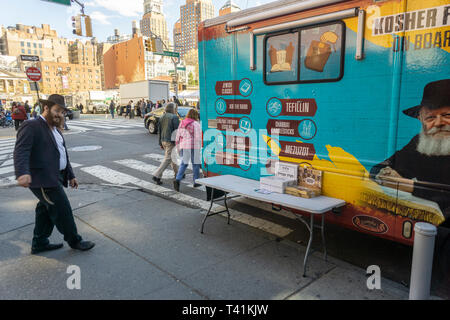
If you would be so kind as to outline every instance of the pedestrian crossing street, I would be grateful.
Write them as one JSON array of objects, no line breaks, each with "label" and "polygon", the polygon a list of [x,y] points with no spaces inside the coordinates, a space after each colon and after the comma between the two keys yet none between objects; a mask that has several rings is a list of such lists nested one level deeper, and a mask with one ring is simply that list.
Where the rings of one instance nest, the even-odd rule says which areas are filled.
[{"label": "pedestrian crossing street", "polygon": [[[163,173],[162,180],[166,179],[164,184],[160,186],[154,183],[151,179],[163,158],[163,155],[151,153],[140,155],[138,160],[129,158],[111,161],[110,164],[100,165],[84,165],[72,162],[71,163],[77,177],[77,169],[100,180],[100,184],[138,187],[184,204],[208,210],[211,202],[204,200],[206,190],[204,186],[199,187],[194,189],[203,191],[203,197],[189,195],[193,188],[193,176],[189,165],[185,179],[182,179],[181,192],[174,192],[172,184],[172,180],[174,177],[174,173],[170,167]],[[8,139],[0,139],[0,188],[13,186],[17,184],[14,176],[13,154],[15,142],[15,138]],[[284,237],[294,230],[269,221],[261,219],[233,209],[230,210],[232,220],[247,224],[275,235],[279,237]],[[272,211],[271,205],[243,198],[237,198],[232,201],[237,201],[250,206],[268,211]],[[282,211],[276,213],[289,218],[294,219],[291,213]],[[213,208],[214,211],[220,211],[226,209],[222,206],[214,203]],[[227,213],[219,213],[224,217]],[[149,164],[149,160],[153,162]]]},{"label": "pedestrian crossing street", "polygon": [[138,121],[123,119],[114,118],[116,119],[95,119],[87,120],[89,119],[77,120],[71,120],[67,121],[67,126],[68,124],[69,129],[83,132],[95,130],[100,130],[131,129],[135,129],[137,128],[144,129],[143,119],[142,121]]},{"label": "pedestrian crossing street", "polygon": [[[0,139],[0,187],[7,187],[11,186],[16,185],[16,182],[14,172],[14,164],[13,155],[15,144],[15,138],[10,138],[6,139]],[[80,164],[71,162],[73,168],[77,168],[81,166]]]}]

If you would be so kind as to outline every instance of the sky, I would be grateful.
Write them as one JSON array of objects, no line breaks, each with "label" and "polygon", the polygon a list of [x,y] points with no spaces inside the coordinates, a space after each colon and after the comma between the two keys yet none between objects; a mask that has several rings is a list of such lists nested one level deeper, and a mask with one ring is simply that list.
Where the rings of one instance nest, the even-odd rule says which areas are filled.
[{"label": "sky", "polygon": [[[90,38],[79,37],[72,34],[72,24],[71,17],[80,12],[80,7],[73,2],[71,7],[54,3],[38,0],[0,0],[0,25],[6,26],[14,26],[18,23],[26,25],[39,26],[42,24],[49,24],[51,28],[57,31],[58,35],[70,39],[82,39],[87,40]],[[85,14],[90,15],[92,19],[93,31],[93,35],[101,42],[106,41],[106,38],[114,34],[114,29],[118,28],[121,34],[131,34],[131,26],[133,20],[137,20],[139,26],[139,21],[142,17],[143,13],[143,0],[80,0],[80,2],[85,4]],[[180,16],[180,6],[185,4],[185,0],[163,0],[164,4],[163,11],[165,15],[169,31],[169,37],[173,42],[173,26]],[[253,7],[270,2],[275,0],[233,0],[242,9]],[[215,14],[217,17],[219,8],[222,7],[226,0],[212,0],[215,7]]]}]

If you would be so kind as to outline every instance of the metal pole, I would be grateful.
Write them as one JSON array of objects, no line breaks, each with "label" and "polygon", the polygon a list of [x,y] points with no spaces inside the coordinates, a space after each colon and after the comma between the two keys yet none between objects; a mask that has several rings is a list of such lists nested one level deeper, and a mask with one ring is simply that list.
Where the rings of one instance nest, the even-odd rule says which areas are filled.
[{"label": "metal pole", "polygon": [[437,230],[435,226],[428,223],[420,222],[415,224],[414,230],[415,232],[413,255],[410,286],[409,300],[429,300],[433,260],[434,247]]},{"label": "metal pole", "polygon": [[37,98],[38,98],[37,102],[40,106],[39,99],[40,99],[39,96],[39,90],[37,82],[35,80],[35,85],[37,94]]},{"label": "metal pole", "polygon": [[178,100],[178,75],[177,68],[178,60],[177,58],[173,58],[174,65],[175,71],[175,95]]}]

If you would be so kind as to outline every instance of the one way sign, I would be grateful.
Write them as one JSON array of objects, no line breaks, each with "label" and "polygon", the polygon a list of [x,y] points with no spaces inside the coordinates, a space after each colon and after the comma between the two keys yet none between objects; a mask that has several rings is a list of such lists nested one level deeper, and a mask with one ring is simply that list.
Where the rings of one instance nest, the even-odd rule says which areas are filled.
[{"label": "one way sign", "polygon": [[23,61],[27,61],[38,62],[39,60],[39,56],[31,55],[20,55],[21,60]]}]

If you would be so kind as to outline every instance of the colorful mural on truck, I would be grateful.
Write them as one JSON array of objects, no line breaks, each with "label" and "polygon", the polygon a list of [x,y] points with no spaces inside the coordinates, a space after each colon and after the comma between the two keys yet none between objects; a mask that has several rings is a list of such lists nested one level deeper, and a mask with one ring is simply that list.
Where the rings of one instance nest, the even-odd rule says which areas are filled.
[{"label": "colorful mural on truck", "polygon": [[[414,222],[425,221],[442,226],[450,226],[450,5],[447,0],[404,0],[366,1],[346,1],[333,5],[250,23],[236,32],[227,32],[223,20],[199,27],[200,91],[201,118],[204,133],[203,168],[208,175],[231,174],[257,179],[273,173],[273,164],[277,161],[309,164],[324,171],[322,193],[328,196],[343,199],[348,203],[342,213],[326,215],[329,221],[354,229],[409,244],[413,241]],[[366,12],[364,35],[364,59],[355,59],[358,26],[358,16],[254,36],[254,52],[250,52],[250,30],[352,8],[357,8]],[[255,57],[255,71],[248,68],[251,54]]]}]

